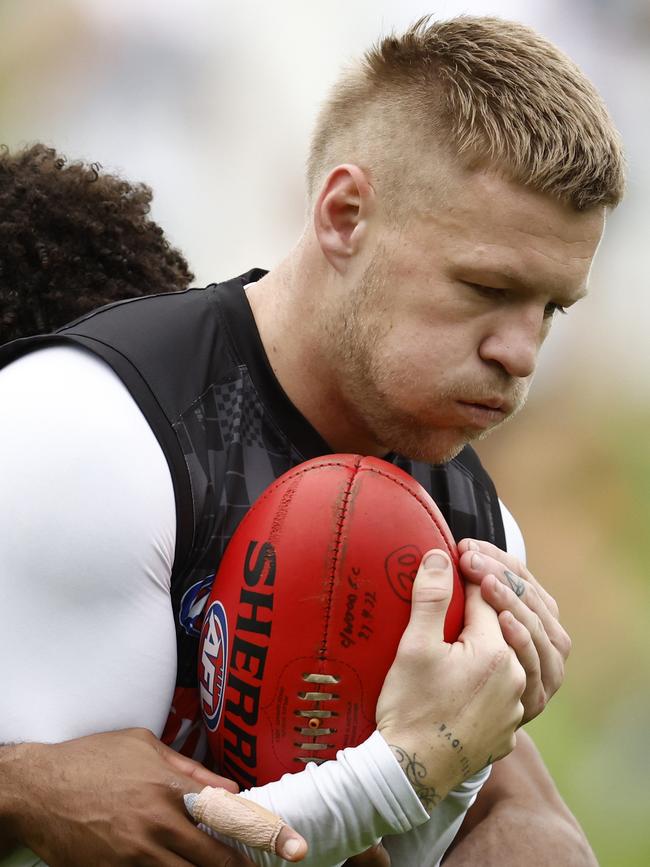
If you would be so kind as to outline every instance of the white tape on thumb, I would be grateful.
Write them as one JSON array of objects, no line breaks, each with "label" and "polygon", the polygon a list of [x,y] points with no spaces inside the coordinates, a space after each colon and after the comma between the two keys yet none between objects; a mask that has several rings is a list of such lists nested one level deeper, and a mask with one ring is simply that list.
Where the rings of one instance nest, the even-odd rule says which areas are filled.
[{"label": "white tape on thumb", "polygon": [[224,789],[211,787],[206,787],[198,794],[189,794],[184,796],[186,808],[195,821],[205,825],[216,832],[240,841],[247,845],[274,853],[278,835],[285,824],[283,820],[264,808],[238,795],[233,794]]}]

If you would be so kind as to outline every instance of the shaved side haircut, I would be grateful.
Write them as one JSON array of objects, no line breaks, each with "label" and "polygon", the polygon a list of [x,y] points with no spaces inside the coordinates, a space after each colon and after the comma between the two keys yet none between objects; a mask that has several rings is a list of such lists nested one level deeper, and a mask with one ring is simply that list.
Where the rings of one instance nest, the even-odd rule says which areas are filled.
[{"label": "shaved side haircut", "polygon": [[601,206],[615,207],[624,195],[624,159],[620,137],[601,97],[582,71],[554,45],[524,25],[503,20],[468,16],[439,22],[423,17],[402,35],[390,35],[367,51],[361,62],[346,71],[331,92],[320,113],[312,139],[307,171],[309,201],[313,204],[328,173],[337,165],[351,161],[364,169],[375,183],[388,211],[403,220],[412,206],[426,206],[426,195],[436,193],[436,165],[449,157],[467,168],[493,168],[513,180],[558,199],[580,210]]}]

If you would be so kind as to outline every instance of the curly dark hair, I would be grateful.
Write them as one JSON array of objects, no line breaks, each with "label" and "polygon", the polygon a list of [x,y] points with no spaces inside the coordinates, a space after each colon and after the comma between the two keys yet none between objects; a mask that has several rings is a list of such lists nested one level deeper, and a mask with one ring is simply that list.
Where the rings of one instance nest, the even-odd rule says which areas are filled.
[{"label": "curly dark hair", "polygon": [[99,306],[130,297],[185,289],[194,277],[181,253],[168,243],[161,228],[149,217],[152,190],[143,183],[132,184],[117,176],[102,172],[99,163],[69,162],[53,149],[36,143],[12,155],[6,146],[0,147],[0,342],[41,332],[49,332]]}]

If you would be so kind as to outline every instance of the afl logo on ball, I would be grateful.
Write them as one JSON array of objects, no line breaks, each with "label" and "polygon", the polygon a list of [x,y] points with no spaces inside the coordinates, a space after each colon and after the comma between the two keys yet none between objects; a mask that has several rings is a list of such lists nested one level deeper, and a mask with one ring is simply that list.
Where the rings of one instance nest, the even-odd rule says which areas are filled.
[{"label": "afl logo on ball", "polygon": [[203,716],[209,731],[215,731],[219,724],[224,704],[228,643],[228,632],[226,612],[221,602],[215,601],[206,612],[200,637],[200,661],[199,668],[201,701]]}]

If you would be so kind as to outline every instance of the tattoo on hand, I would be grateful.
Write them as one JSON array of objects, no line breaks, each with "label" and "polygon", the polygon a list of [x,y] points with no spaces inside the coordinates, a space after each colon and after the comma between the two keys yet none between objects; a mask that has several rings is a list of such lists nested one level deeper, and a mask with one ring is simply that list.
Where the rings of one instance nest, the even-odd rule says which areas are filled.
[{"label": "tattoo on hand", "polygon": [[395,745],[390,745],[397,760],[419,799],[426,810],[430,813],[440,802],[441,798],[433,786],[424,786],[420,783],[427,775],[427,771],[425,767],[417,758],[415,753],[411,756],[401,748]]},{"label": "tattoo on hand", "polygon": [[504,574],[510,587],[517,596],[518,597],[524,596],[525,588],[524,581],[518,576],[509,570],[505,569]]},{"label": "tattoo on hand", "polygon": [[447,741],[452,748],[459,754],[460,764],[464,779],[471,775],[470,760],[463,753],[463,746],[458,738],[455,737],[445,723],[437,723],[437,731],[438,737]]}]

